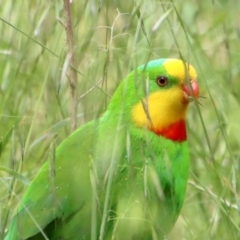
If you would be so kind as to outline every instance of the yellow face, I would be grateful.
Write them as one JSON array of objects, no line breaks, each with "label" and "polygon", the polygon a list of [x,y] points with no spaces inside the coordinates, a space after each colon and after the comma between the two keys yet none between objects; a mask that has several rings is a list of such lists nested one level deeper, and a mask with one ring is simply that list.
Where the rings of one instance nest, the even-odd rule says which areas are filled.
[{"label": "yellow face", "polygon": [[166,60],[163,65],[165,69],[169,74],[178,79],[180,83],[182,83],[186,82],[186,80],[189,76],[189,79],[195,79],[196,81],[197,75],[196,71],[193,67],[193,66],[187,63],[183,64],[185,63],[181,60],[177,59],[168,59],[170,60]]},{"label": "yellow face", "polygon": [[148,97],[143,99],[134,106],[132,110],[132,117],[133,121],[137,126],[142,127],[147,127],[151,129],[155,129],[164,128],[176,122],[181,120],[185,120],[188,103],[188,94],[183,90],[188,84],[187,78],[191,81],[195,81],[197,76],[195,69],[191,65],[182,63],[183,61],[176,59],[167,59],[163,64],[164,67],[169,76],[175,79],[176,83],[169,87],[159,87],[159,91],[155,91],[150,93]]}]

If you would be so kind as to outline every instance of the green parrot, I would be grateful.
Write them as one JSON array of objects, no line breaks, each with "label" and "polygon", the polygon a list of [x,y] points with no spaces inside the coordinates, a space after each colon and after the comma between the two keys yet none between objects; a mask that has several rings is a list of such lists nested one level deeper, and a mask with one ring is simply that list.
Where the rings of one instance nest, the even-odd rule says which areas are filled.
[{"label": "green parrot", "polygon": [[11,222],[5,240],[39,239],[103,240],[113,239],[119,240],[162,239],[169,233],[177,219],[184,201],[189,171],[189,154],[186,130],[186,114],[189,103],[199,97],[199,89],[196,79],[197,75],[195,69],[189,64],[177,59],[157,59],[149,62],[132,71],[121,83],[114,94],[106,111],[99,120],[94,120],[79,128],[62,142],[56,150],[54,157],[45,163],[24,194],[16,213]]}]

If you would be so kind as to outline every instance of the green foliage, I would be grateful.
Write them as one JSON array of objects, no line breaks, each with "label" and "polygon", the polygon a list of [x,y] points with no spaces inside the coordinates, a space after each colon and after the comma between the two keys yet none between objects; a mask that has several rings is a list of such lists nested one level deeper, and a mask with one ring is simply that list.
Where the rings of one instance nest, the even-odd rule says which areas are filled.
[{"label": "green foliage", "polygon": [[[112,94],[122,79],[135,67],[146,62],[150,59],[177,57],[181,57],[190,62],[198,71],[198,79],[201,91],[200,105],[192,104],[188,116],[188,135],[191,154],[191,170],[186,200],[180,218],[168,239],[212,239],[240,239],[240,234],[239,169],[240,151],[239,128],[240,110],[239,83],[240,50],[239,40],[240,36],[239,17],[240,6],[238,1],[195,1],[191,0],[179,1],[96,1],[73,1],[72,8],[75,36],[78,79],[78,126],[100,116],[104,112]],[[1,239],[28,183],[28,179],[32,180],[43,163],[59,143],[70,134],[69,110],[70,106],[70,92],[67,74],[67,46],[64,25],[63,1],[9,1],[0,1],[0,28],[1,32],[0,51],[0,173],[0,239]]]}]

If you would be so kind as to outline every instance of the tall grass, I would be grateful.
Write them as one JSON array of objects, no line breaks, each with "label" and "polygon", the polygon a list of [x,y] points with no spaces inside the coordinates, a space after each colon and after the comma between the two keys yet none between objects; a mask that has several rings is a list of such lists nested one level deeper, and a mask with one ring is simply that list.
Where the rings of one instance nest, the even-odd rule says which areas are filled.
[{"label": "tall grass", "polygon": [[[195,1],[191,0],[179,1],[96,1],[92,1],[74,1],[72,5],[76,51],[76,63],[78,74],[77,92],[78,96],[78,126],[98,117],[104,112],[112,94],[122,79],[135,67],[151,59],[177,57],[182,57],[191,63],[198,70],[198,79],[201,89],[200,106],[192,104],[188,116],[188,136],[191,153],[191,170],[187,194],[183,209],[176,225],[168,239],[206,240],[240,239],[240,222],[239,213],[240,209],[239,192],[240,130],[240,73],[240,30],[239,19],[240,3],[234,0],[228,1]],[[64,26],[63,1],[19,1],[9,0],[0,2],[0,136],[0,240],[4,235],[8,224],[14,213],[24,191],[54,148],[70,134],[71,124],[69,119],[70,111],[70,91],[67,74],[67,56],[68,46]]]}]

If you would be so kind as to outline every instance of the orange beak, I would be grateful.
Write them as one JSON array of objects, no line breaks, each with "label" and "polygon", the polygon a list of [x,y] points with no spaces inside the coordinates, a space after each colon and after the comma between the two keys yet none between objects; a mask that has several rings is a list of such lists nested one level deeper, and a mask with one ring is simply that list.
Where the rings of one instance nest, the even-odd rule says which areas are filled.
[{"label": "orange beak", "polygon": [[196,80],[194,79],[192,80],[190,80],[190,84],[188,83],[184,83],[182,86],[184,101],[184,103],[187,103],[193,100],[193,98],[197,99],[199,97],[199,93],[200,93],[199,87]]}]

